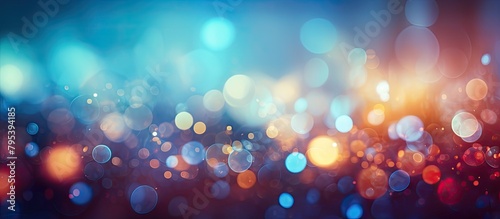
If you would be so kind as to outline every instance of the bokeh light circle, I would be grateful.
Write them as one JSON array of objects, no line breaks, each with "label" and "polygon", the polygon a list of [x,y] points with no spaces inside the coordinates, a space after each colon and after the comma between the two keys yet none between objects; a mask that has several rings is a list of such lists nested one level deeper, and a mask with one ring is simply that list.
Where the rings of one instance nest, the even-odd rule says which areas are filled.
[{"label": "bokeh light circle", "polygon": [[31,135],[35,135],[37,134],[39,130],[39,126],[35,123],[28,123],[26,128],[26,132]]},{"label": "bokeh light circle", "polygon": [[34,157],[38,155],[40,150],[39,145],[34,142],[30,142],[26,144],[25,149],[25,154],[29,157]]},{"label": "bokeh light circle", "polygon": [[337,40],[337,30],[330,21],[323,19],[319,18],[315,18],[310,20],[303,24],[300,31],[300,39],[303,45],[309,52],[317,54],[323,54],[328,52],[333,49]]},{"label": "bokeh light circle", "polygon": [[69,194],[70,200],[74,203],[78,205],[84,205],[90,202],[91,198],[92,198],[93,194],[92,190],[90,186],[83,182],[77,182],[70,187]]},{"label": "bokeh light circle", "polygon": [[306,153],[309,161],[316,166],[321,167],[327,167],[333,164],[338,159],[339,153],[338,143],[328,136],[319,136],[312,139],[309,143],[307,153]]},{"label": "bokeh light circle", "polygon": [[430,184],[430,185],[435,184],[440,181],[441,177],[441,172],[439,168],[435,165],[429,165],[424,168],[422,173],[422,177],[425,183]]},{"label": "bokeh light circle", "polygon": [[83,95],[81,96],[75,97],[71,103],[71,110],[75,118],[84,124],[90,124],[94,122],[98,119],[100,115],[101,107],[99,101],[94,97],[90,95]]},{"label": "bokeh light circle", "polygon": [[152,122],[153,118],[153,115],[151,110],[147,107],[143,105],[141,106],[136,108],[132,107],[128,107],[125,111],[123,116],[126,124],[128,127],[134,130],[142,130],[150,126]]},{"label": "bokeh light circle", "polygon": [[389,185],[391,189],[395,191],[400,192],[404,190],[409,186],[410,182],[410,177],[408,173],[403,170],[396,170],[390,175],[389,180]]},{"label": "bokeh light circle", "polygon": [[204,146],[199,142],[195,141],[191,141],[183,145],[181,151],[182,157],[186,163],[187,163],[191,165],[196,165],[203,161],[205,158],[206,153],[205,150]]},{"label": "bokeh light circle", "polygon": [[406,116],[399,120],[397,124],[396,125],[396,131],[399,137],[404,140],[408,142],[411,142],[416,141],[423,135],[424,131],[424,125],[421,119],[416,116],[410,115],[411,116]]},{"label": "bokeh light circle", "polygon": [[305,112],[301,113],[299,113],[294,115],[291,120],[291,126],[294,131],[299,134],[307,134],[313,128],[314,124],[314,118],[309,114]]},{"label": "bokeh light circle", "polygon": [[202,41],[206,46],[212,50],[216,50],[216,51],[225,49],[231,45],[234,40],[235,36],[235,29],[231,21],[221,17],[217,17],[209,20],[204,24],[201,33],[201,37]]},{"label": "bokeh light circle", "polygon": [[408,0],[405,5],[405,15],[409,23],[418,26],[424,27],[428,27],[434,24],[438,18],[439,10],[438,6],[435,0]]},{"label": "bokeh light circle", "polygon": [[327,80],[328,78],[329,72],[329,68],[326,62],[319,58],[312,58],[306,63],[304,71],[304,78],[305,82],[308,86],[313,88],[322,86]]},{"label": "bokeh light circle", "polygon": [[453,132],[458,136],[462,138],[465,138],[473,136],[479,129],[480,125],[476,118],[473,114],[466,112],[458,112],[453,118],[451,124]]},{"label": "bokeh light circle", "polygon": [[292,207],[294,203],[294,199],[292,195],[288,193],[282,193],[279,197],[279,204],[284,208],[290,208]]},{"label": "bokeh light circle", "polygon": [[181,112],[177,114],[174,121],[177,128],[181,130],[186,130],[190,128],[193,124],[193,118],[191,114],[187,112]]},{"label": "bokeh light circle", "polygon": [[109,161],[112,155],[111,151],[109,147],[105,145],[97,145],[92,151],[92,156],[94,160],[98,163],[105,163]]},{"label": "bokeh light circle", "polygon": [[485,155],[486,156],[485,161],[486,159],[487,164],[493,168],[499,168],[500,166],[500,147],[498,146],[489,147]]},{"label": "bokeh light circle", "polygon": [[249,77],[245,75],[233,75],[225,82],[223,90],[223,95],[225,100],[228,105],[235,107],[239,107],[244,106],[250,103],[250,99],[251,101],[254,96],[255,92],[255,84],[253,80]]},{"label": "bokeh light circle", "polygon": [[141,214],[146,214],[150,212],[156,207],[158,200],[158,195],[155,189],[150,186],[146,185],[142,185],[135,188],[130,197],[130,203],[132,208],[136,213]]},{"label": "bokeh light circle", "polygon": [[335,126],[338,131],[342,133],[346,133],[350,131],[353,127],[353,120],[347,115],[340,115],[335,121]]},{"label": "bokeh light circle", "polygon": [[405,68],[418,72],[422,72],[431,70],[437,62],[439,57],[439,43],[433,32],[426,28],[414,26],[409,26],[402,31],[398,36],[395,43],[395,51],[397,59]]},{"label": "bokeh light circle", "polygon": [[484,65],[489,65],[491,61],[491,57],[490,54],[484,54],[481,58],[481,63]]},{"label": "bokeh light circle", "polygon": [[346,211],[346,217],[350,219],[358,219],[362,217],[363,215],[363,207],[358,204],[354,204],[350,206],[349,207]]},{"label": "bokeh light circle", "polygon": [[477,78],[476,78],[469,81],[466,86],[466,93],[469,98],[473,100],[481,100],[485,98],[488,92],[488,87],[485,81],[481,79]]},{"label": "bokeh light circle", "polygon": [[225,102],[223,94],[220,91],[216,90],[209,90],[203,97],[203,104],[206,109],[212,112],[217,112],[221,110],[224,106]]},{"label": "bokeh light circle", "polygon": [[361,170],[358,176],[356,185],[359,193],[361,196],[367,199],[375,199],[380,197],[386,193],[388,184],[388,178],[384,170],[376,168],[369,168]]},{"label": "bokeh light circle", "polygon": [[294,152],[290,154],[289,154],[285,160],[285,165],[288,171],[289,171],[292,173],[299,173],[303,171],[307,164],[307,160],[304,154],[298,152]]},{"label": "bokeh light circle", "polygon": [[243,149],[238,151],[237,150],[233,150],[229,155],[228,160],[228,164],[231,170],[235,171],[233,172],[241,173],[249,169],[252,164],[254,160],[254,158],[251,153],[247,150]]},{"label": "bokeh light circle", "polygon": [[478,166],[484,163],[485,161],[485,155],[483,151],[482,152],[482,147],[480,147],[472,146],[465,151],[462,157],[463,160],[467,165],[472,166]]}]

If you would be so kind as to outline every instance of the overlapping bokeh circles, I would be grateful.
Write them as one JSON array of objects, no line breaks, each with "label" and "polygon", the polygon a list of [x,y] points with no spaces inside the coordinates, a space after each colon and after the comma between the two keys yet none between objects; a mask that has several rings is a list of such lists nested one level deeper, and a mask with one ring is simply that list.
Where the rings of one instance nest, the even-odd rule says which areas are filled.
[{"label": "overlapping bokeh circles", "polygon": [[303,45],[309,52],[317,54],[323,54],[328,52],[333,49],[336,43],[337,39],[337,30],[331,22],[327,20],[320,18],[316,18],[310,20],[303,24],[300,30],[300,39]]},{"label": "overlapping bokeh circles", "polygon": [[158,200],[158,195],[155,189],[150,186],[146,185],[141,185],[134,189],[130,197],[130,204],[132,208],[136,213],[141,214],[146,214],[150,212],[156,207]]}]

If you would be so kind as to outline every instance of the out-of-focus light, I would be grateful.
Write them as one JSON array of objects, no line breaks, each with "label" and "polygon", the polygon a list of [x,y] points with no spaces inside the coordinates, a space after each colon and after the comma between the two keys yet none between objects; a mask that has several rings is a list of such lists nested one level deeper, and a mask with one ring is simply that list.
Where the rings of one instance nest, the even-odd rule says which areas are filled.
[{"label": "out-of-focus light", "polygon": [[337,40],[337,30],[330,21],[323,19],[319,18],[315,18],[310,20],[303,24],[300,31],[300,39],[303,45],[306,49],[312,53],[319,54],[323,54],[328,52],[332,50]]},{"label": "out-of-focus light", "polygon": [[92,190],[90,186],[89,186],[85,183],[82,182],[78,182],[71,186],[70,190],[69,191],[69,197],[72,202],[78,205],[84,205],[88,203],[91,199],[93,194],[92,195]]},{"label": "out-of-focus light", "polygon": [[218,51],[219,50],[223,50],[230,46],[234,40],[235,36],[235,29],[232,23],[228,20],[221,17],[216,17],[218,18],[213,18],[207,21],[203,26],[201,33],[201,37],[202,41],[209,49]]},{"label": "out-of-focus light", "polygon": [[441,172],[439,168],[437,166],[433,165],[430,165],[425,167],[422,173],[422,177],[425,183],[432,185],[432,184],[436,184],[441,178]]},{"label": "out-of-focus light", "polygon": [[411,116],[406,116],[400,119],[396,125],[396,131],[399,137],[404,140],[408,142],[412,142],[417,140],[423,135],[424,131],[424,125],[422,121],[417,116],[409,115]]},{"label": "out-of-focus light", "polygon": [[298,113],[293,116],[291,120],[291,126],[294,131],[299,134],[307,134],[313,128],[314,124],[314,118],[310,115],[307,113]]},{"label": "out-of-focus light", "polygon": [[481,58],[481,63],[484,65],[489,65],[491,61],[491,57],[490,54],[484,54]]},{"label": "out-of-focus light", "polygon": [[105,163],[109,161],[111,157],[112,156],[111,151],[108,146],[104,145],[97,145],[92,151],[92,156],[95,161],[99,163]]},{"label": "out-of-focus light", "polygon": [[339,153],[338,143],[331,138],[327,136],[319,136],[313,139],[312,139],[308,146],[307,155],[308,159],[313,164],[319,167],[327,167],[333,164],[337,160]]},{"label": "out-of-focus light", "polygon": [[193,129],[196,134],[200,135],[204,133],[205,133],[206,129],[206,127],[205,123],[201,122],[198,122],[194,124]]},{"label": "out-of-focus light", "polygon": [[203,103],[206,109],[212,112],[217,112],[221,110],[224,106],[225,102],[223,94],[220,91],[216,90],[210,90],[204,95],[203,99]]},{"label": "out-of-focus light", "polygon": [[307,110],[308,104],[307,100],[303,98],[298,98],[300,99],[297,99],[294,105],[295,112],[297,113],[301,113]]},{"label": "out-of-focus light", "polygon": [[322,86],[327,80],[328,78],[329,72],[329,68],[326,62],[319,58],[311,58],[306,64],[304,71],[304,79],[306,83],[308,86],[313,88]]},{"label": "out-of-focus light", "polygon": [[306,166],[307,162],[307,160],[304,154],[298,152],[294,152],[290,154],[289,154],[285,160],[285,165],[288,171],[289,171],[292,173],[298,173],[303,171]]},{"label": "out-of-focus light", "polygon": [[31,135],[36,135],[38,133],[39,129],[38,125],[35,123],[28,123],[27,127],[26,128],[27,133]]},{"label": "out-of-focus light", "polygon": [[239,151],[234,150],[229,154],[228,159],[228,163],[230,168],[235,172],[240,173],[245,171],[249,169],[252,164],[254,160],[254,158],[251,153],[247,150],[243,149]]},{"label": "out-of-focus light", "polygon": [[279,197],[279,201],[280,205],[284,208],[290,208],[292,207],[294,203],[294,199],[292,195],[288,193],[282,193]]},{"label": "out-of-focus light", "polygon": [[390,186],[392,190],[399,192],[404,190],[409,186],[410,182],[410,177],[408,173],[403,170],[396,170],[390,175],[389,180],[389,186]]},{"label": "out-of-focus light", "polygon": [[237,175],[237,182],[240,187],[244,189],[248,189],[252,187],[253,187],[257,180],[256,181],[256,177],[255,173],[250,170],[247,170]]},{"label": "out-of-focus light", "polygon": [[481,79],[477,78],[476,78],[469,81],[466,86],[466,93],[469,98],[473,100],[481,100],[485,98],[488,92],[488,87],[485,81]]},{"label": "out-of-focus light", "polygon": [[227,103],[231,106],[235,107],[239,107],[247,105],[253,97],[255,92],[255,85],[253,79],[245,75],[234,75],[228,79],[224,85],[223,91],[223,95]]},{"label": "out-of-focus light", "polygon": [[130,197],[130,203],[132,208],[136,213],[141,214],[146,214],[150,212],[156,207],[158,200],[158,195],[155,189],[150,186],[146,185],[142,185],[136,188],[135,188]]},{"label": "out-of-focus light", "polygon": [[311,188],[308,192],[306,196],[307,202],[310,204],[314,204],[318,202],[320,198],[320,192],[315,188]]},{"label": "out-of-focus light", "polygon": [[410,26],[399,33],[395,43],[395,53],[398,60],[406,69],[419,72],[431,70],[438,61],[440,48],[438,40],[432,31],[424,27]]},{"label": "out-of-focus light", "polygon": [[412,24],[418,26],[424,27],[428,27],[434,24],[438,18],[439,10],[438,6],[435,0],[408,0],[405,5],[405,15],[408,21]]},{"label": "out-of-focus light", "polygon": [[39,146],[34,142],[30,142],[26,144],[25,148],[25,152],[28,157],[36,157],[34,156],[38,155],[39,151]]},{"label": "out-of-focus light", "polygon": [[363,208],[358,204],[353,204],[347,209],[346,213],[346,217],[350,219],[358,219],[362,217],[363,213]]},{"label": "out-of-focus light", "polygon": [[193,118],[191,114],[187,112],[181,112],[177,114],[175,118],[175,124],[178,129],[183,130],[188,130],[193,124]]},{"label": "out-of-focus light", "polygon": [[187,163],[191,165],[196,165],[203,161],[205,158],[206,153],[204,147],[201,143],[195,141],[191,141],[182,146],[181,152],[182,156],[182,157],[186,162]]},{"label": "out-of-focus light", "polygon": [[485,159],[487,164],[493,168],[499,168],[500,166],[500,147],[498,146],[489,147],[485,154],[486,158]]},{"label": "out-of-focus light", "polygon": [[335,126],[338,131],[342,133],[346,133],[350,131],[353,127],[353,123],[352,119],[348,116],[346,115],[342,115],[337,118],[335,122]]},{"label": "out-of-focus light", "polygon": [[355,48],[351,50],[348,55],[348,61],[351,66],[364,66],[366,63],[367,59],[367,55],[364,49],[360,48]]},{"label": "out-of-focus light", "polygon": [[81,171],[80,168],[80,157],[78,153],[74,149],[70,147],[62,146],[63,147],[58,147],[51,149],[46,161],[46,167],[48,172],[51,177],[60,181],[63,181],[67,179],[70,179]]},{"label": "out-of-focus light", "polygon": [[175,168],[178,164],[178,160],[176,156],[169,156],[168,158],[167,156],[166,163],[167,167],[171,168]]},{"label": "out-of-focus light", "polygon": [[18,92],[19,92],[23,85],[25,78],[24,80],[24,75],[22,71],[16,66],[14,65],[8,64],[0,67],[0,91],[4,96],[8,97],[14,95]]},{"label": "out-of-focus light", "polygon": [[466,112],[458,112],[453,118],[451,124],[453,132],[458,136],[462,138],[465,138],[473,136],[479,129],[480,125],[476,118],[473,114]]}]

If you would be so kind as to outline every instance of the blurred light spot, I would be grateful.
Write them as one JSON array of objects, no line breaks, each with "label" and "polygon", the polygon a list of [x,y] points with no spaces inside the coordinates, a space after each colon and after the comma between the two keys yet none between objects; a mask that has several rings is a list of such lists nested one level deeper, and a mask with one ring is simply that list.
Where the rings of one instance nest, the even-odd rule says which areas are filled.
[{"label": "blurred light spot", "polygon": [[147,107],[143,105],[144,106],[136,107],[138,108],[129,107],[125,110],[124,115],[124,119],[127,126],[132,129],[135,130],[139,131],[144,129],[150,126],[152,122],[153,116],[151,110]]},{"label": "blurred light spot", "polygon": [[288,193],[282,193],[279,197],[279,204],[284,208],[290,208],[292,207],[294,203],[294,199],[292,195]]},{"label": "blurred light spot", "polygon": [[480,116],[481,116],[481,118],[484,122],[489,124],[491,125],[496,123],[497,121],[497,114],[493,111],[489,109],[483,109]]},{"label": "blurred light spot", "polygon": [[329,68],[326,62],[319,58],[311,58],[307,63],[304,70],[304,78],[305,82],[308,86],[313,88],[322,86],[327,80],[328,78],[329,72]]},{"label": "blurred light spot", "polygon": [[218,180],[211,186],[210,191],[212,196],[217,199],[223,199],[230,195],[230,187],[227,181]]},{"label": "blurred light spot", "polygon": [[109,161],[111,157],[111,151],[108,146],[104,145],[97,145],[92,151],[92,156],[95,161],[99,163],[105,163]]},{"label": "blurred light spot", "polygon": [[308,106],[307,100],[303,98],[298,98],[300,99],[297,99],[294,105],[295,112],[297,113],[301,113],[306,111]]},{"label": "blurred light spot", "polygon": [[228,159],[228,163],[230,168],[235,172],[240,173],[245,171],[249,169],[252,164],[254,160],[254,159],[251,153],[245,149],[240,150],[242,151],[233,151],[229,154]]},{"label": "blurred light spot", "polygon": [[387,190],[388,180],[387,176],[384,170],[376,168],[367,168],[362,170],[359,174],[356,182],[357,188],[361,196],[367,199],[375,199],[385,194]]},{"label": "blurred light spot", "polygon": [[244,189],[248,189],[252,187],[253,187],[256,182],[256,177],[255,173],[250,170],[247,170],[237,175],[237,182],[240,187]]},{"label": "blurred light spot", "polygon": [[367,55],[364,49],[360,48],[355,48],[351,50],[348,55],[348,61],[351,66],[364,66],[366,63],[367,59]]},{"label": "blurred light spot", "polygon": [[130,203],[132,208],[136,213],[141,214],[146,214],[150,212],[156,207],[158,200],[158,195],[156,191],[156,190],[149,186],[145,185],[142,185],[136,188],[135,188],[130,197]]},{"label": "blurred light spot", "polygon": [[309,52],[317,54],[323,54],[328,52],[332,50],[337,40],[337,31],[330,21],[323,19],[319,18],[315,18],[310,20],[303,24],[300,31],[300,39],[303,45]]},{"label": "blurred light spot", "polygon": [[430,166],[425,167],[422,173],[422,177],[425,183],[430,184],[430,185],[435,184],[440,181],[441,177],[441,172],[439,168],[437,166],[433,165],[428,165]]},{"label": "blurred light spot", "polygon": [[473,100],[481,100],[486,97],[486,96],[488,92],[488,87],[485,81],[484,81],[480,79],[476,78],[469,81],[466,86],[466,93],[469,98]]},{"label": "blurred light spot", "polygon": [[39,151],[39,146],[34,142],[30,142],[26,144],[25,148],[25,152],[28,157],[34,157],[38,155]]},{"label": "blurred light spot", "polygon": [[247,105],[251,101],[254,96],[255,90],[255,85],[253,80],[249,77],[245,75],[234,75],[228,79],[224,85],[223,91],[223,95],[225,99],[228,104],[234,107],[241,107]]},{"label": "blurred light spot", "polygon": [[307,162],[307,160],[304,154],[298,152],[294,152],[290,154],[287,157],[285,161],[285,165],[288,171],[289,171],[292,173],[299,173],[303,171],[306,166]]},{"label": "blurred light spot", "polygon": [[81,171],[80,166],[80,157],[78,153],[74,149],[70,147],[63,146],[51,149],[48,156],[46,160],[46,167],[48,172],[51,177],[56,179],[62,182],[67,179],[71,179],[74,176]]},{"label": "blurred light spot", "polygon": [[176,156],[169,156],[168,158],[167,156],[166,163],[167,167],[171,168],[175,168],[178,164],[178,160]]},{"label": "blurred light spot", "polygon": [[104,173],[104,169],[101,164],[94,162],[90,162],[86,164],[83,171],[87,179],[95,181],[103,177]]},{"label": "blurred light spot", "polygon": [[118,113],[111,113],[107,115],[101,120],[100,128],[104,133],[107,138],[111,141],[116,142],[121,142],[123,141],[130,135],[131,131],[125,123],[125,120],[124,120],[122,115]]},{"label": "blurred light spot", "polygon": [[196,134],[200,135],[204,133],[205,133],[206,129],[206,127],[205,123],[201,122],[197,122],[196,124],[195,122],[193,129]]},{"label": "blurred light spot", "polygon": [[467,69],[468,65],[468,59],[465,53],[461,50],[457,48],[451,47],[453,48],[447,48],[442,50],[438,62],[438,68],[441,74],[449,78],[456,78],[464,74]]},{"label": "blurred light spot", "polygon": [[500,166],[500,147],[498,146],[495,146],[488,148],[485,154],[486,158],[485,157],[486,162],[490,167],[495,168],[499,168]]},{"label": "blurred light spot", "polygon": [[186,162],[187,163],[191,165],[196,165],[203,161],[205,158],[206,153],[205,150],[204,146],[200,143],[196,141],[192,141],[183,145],[181,151],[182,157]]},{"label": "blurred light spot", "polygon": [[335,126],[338,131],[342,133],[346,133],[350,131],[353,127],[353,122],[351,118],[349,116],[345,115],[342,115],[338,117],[335,122]]},{"label": "blurred light spot", "polygon": [[71,201],[76,204],[79,205],[84,205],[88,203],[91,199],[93,194],[92,195],[92,190],[90,186],[89,187],[86,183],[80,182],[79,182],[72,185],[69,191],[69,196]]},{"label": "blurred light spot", "polygon": [[484,163],[485,161],[485,155],[483,151],[482,152],[482,147],[477,147],[473,145],[473,146],[467,149],[464,153],[462,157],[463,160],[467,165],[472,166],[478,166]]},{"label": "blurred light spot", "polygon": [[370,124],[375,126],[379,125],[383,123],[385,119],[385,115],[383,110],[377,109],[372,109],[368,114],[367,119]]},{"label": "blurred light spot", "polygon": [[491,63],[491,58],[490,54],[484,54],[481,58],[481,63],[484,65],[489,65],[490,61]]},{"label": "blurred light spot", "polygon": [[346,213],[346,217],[350,219],[356,219],[361,218],[363,214],[363,210],[361,206],[358,204],[353,204],[347,209]]},{"label": "blurred light spot", "polygon": [[230,153],[224,153],[223,149],[224,145],[218,143],[210,146],[206,151],[206,161],[209,166],[213,168],[214,168],[220,163],[227,163],[228,155]]},{"label": "blurred light spot", "polygon": [[433,0],[409,0],[405,5],[405,15],[408,21],[412,24],[418,26],[424,27],[428,27],[434,24],[438,17],[439,11],[437,3]]},{"label": "blurred light spot", "polygon": [[453,132],[458,136],[464,138],[470,137],[474,135],[479,129],[480,125],[476,118],[473,114],[466,112],[458,112],[453,118],[451,124]]},{"label": "blurred light spot", "polygon": [[314,118],[310,115],[309,114],[304,112],[305,113],[299,113],[294,115],[291,120],[291,126],[294,131],[299,134],[307,134],[313,128],[314,124]]},{"label": "blurred light spot", "polygon": [[277,137],[279,135],[279,131],[278,128],[273,125],[270,125],[266,130],[266,135],[270,138],[272,139]]},{"label": "blurred light spot", "polygon": [[407,69],[419,72],[431,70],[437,62],[439,57],[439,44],[433,32],[426,28],[413,26],[409,26],[399,33],[395,43],[395,53],[399,62]]},{"label": "blurred light spot", "polygon": [[203,43],[209,48],[213,50],[221,50],[225,49],[231,45],[234,39],[235,35],[235,30],[233,24],[228,20],[221,17],[215,17],[217,18],[212,18],[206,22],[203,26],[201,33],[201,38]]},{"label": "blurred light spot", "polygon": [[8,65],[4,65],[0,67],[0,91],[3,95],[7,97],[16,95],[18,91],[22,88],[24,81],[24,74],[17,66],[9,64]]},{"label": "blurred light spot", "polygon": [[318,136],[311,140],[308,146],[307,155],[308,159],[315,165],[319,167],[327,167],[331,165],[336,161],[339,154],[338,143],[331,138],[327,136]]},{"label": "blurred light spot", "polygon": [[38,133],[39,129],[38,125],[35,123],[28,123],[26,129],[27,133],[31,135],[36,135]]},{"label": "blurred light spot", "polygon": [[319,201],[320,197],[321,196],[319,191],[315,188],[311,188],[308,192],[306,196],[306,199],[309,204],[315,204]]},{"label": "blurred light spot", "polygon": [[175,124],[178,129],[183,130],[188,130],[193,124],[193,118],[191,114],[187,112],[181,112],[177,114],[175,118]]},{"label": "blurred light spot", "polygon": [[424,131],[424,125],[422,121],[417,116],[409,115],[411,116],[406,116],[400,119],[396,125],[396,131],[399,137],[404,140],[408,142],[413,142],[417,140],[423,135]]},{"label": "blurred light spot", "polygon": [[223,94],[220,91],[216,90],[210,90],[204,95],[203,100],[204,107],[208,110],[212,112],[217,112],[221,110],[224,106],[225,102]]},{"label": "blurred light spot", "polygon": [[448,178],[446,179],[441,181],[438,187],[437,192],[440,201],[448,205],[453,205],[457,203],[461,200],[462,196],[461,189],[462,191],[462,189],[457,181],[452,178]]},{"label": "blurred light spot", "polygon": [[399,192],[403,191],[404,190],[409,186],[410,182],[410,177],[408,173],[402,170],[396,170],[390,175],[389,180],[389,186],[390,186],[392,190]]}]

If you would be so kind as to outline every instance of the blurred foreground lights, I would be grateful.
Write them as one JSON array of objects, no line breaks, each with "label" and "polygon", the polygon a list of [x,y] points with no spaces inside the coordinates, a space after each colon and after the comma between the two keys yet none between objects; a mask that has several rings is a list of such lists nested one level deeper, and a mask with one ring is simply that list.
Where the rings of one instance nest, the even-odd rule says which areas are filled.
[{"label": "blurred foreground lights", "polygon": [[499,168],[500,166],[500,147],[498,146],[494,146],[487,149],[485,156],[486,154],[486,163],[493,168]]},{"label": "blurred foreground lights", "polygon": [[233,172],[241,173],[249,169],[252,164],[254,160],[254,158],[251,153],[247,150],[243,149],[239,151],[234,150],[229,154],[228,159],[228,164],[231,170],[235,171]]},{"label": "blurred foreground lights", "polygon": [[279,197],[279,204],[284,208],[290,208],[292,207],[294,203],[294,199],[292,195],[288,193],[282,193]]},{"label": "blurred foreground lights", "polygon": [[408,173],[403,170],[396,170],[390,175],[389,180],[389,185],[391,189],[397,192],[400,192],[404,190],[409,187],[410,181],[410,177]]},{"label": "blurred foreground lights", "polygon": [[94,160],[98,163],[104,163],[108,162],[111,158],[112,155],[109,147],[105,145],[97,145],[92,151],[92,156]]},{"label": "blurred foreground lights", "polygon": [[[386,174],[384,170],[376,168],[371,167],[362,170],[359,174],[357,179],[357,183],[356,183],[358,191],[363,198],[370,199],[375,199],[380,197],[386,193],[388,184],[388,179]],[[397,187],[400,188],[402,187]]]},{"label": "blurred foreground lights", "polygon": [[303,171],[306,166],[307,162],[307,160],[304,154],[298,152],[294,152],[290,154],[287,157],[285,161],[285,165],[288,171],[289,171],[292,173],[299,173]]},{"label": "blurred foreground lights", "polygon": [[69,197],[72,202],[78,205],[84,205],[90,202],[91,199],[93,194],[92,195],[92,190],[90,186],[85,183],[81,182],[77,182],[79,183],[76,183],[70,188],[69,193]]},{"label": "blurred foreground lights", "polygon": [[484,65],[489,65],[491,61],[491,57],[490,54],[484,54],[481,58],[481,63]]},{"label": "blurred foreground lights", "polygon": [[469,98],[476,101],[481,100],[485,98],[488,92],[488,87],[486,83],[486,82],[481,79],[476,78],[469,81],[466,86],[466,93]]},{"label": "blurred foreground lights", "polygon": [[433,165],[430,165],[425,167],[422,173],[422,177],[425,183],[430,184],[430,185],[435,184],[440,181],[441,177],[441,172],[439,168],[437,166]]},{"label": "blurred foreground lights", "polygon": [[306,64],[304,71],[304,79],[305,81],[308,86],[313,88],[322,86],[327,80],[328,78],[329,72],[329,68],[326,62],[321,59],[317,58],[311,58]]},{"label": "blurred foreground lights", "polygon": [[346,217],[350,219],[358,219],[362,217],[363,213],[363,208],[358,204],[353,204],[347,209],[346,213]]},{"label": "blurred foreground lights", "polygon": [[203,104],[206,109],[212,112],[217,112],[221,110],[224,106],[225,102],[223,94],[218,90],[209,90],[203,97]]},{"label": "blurred foreground lights", "polygon": [[303,45],[309,52],[317,54],[323,54],[328,52],[332,50],[336,43],[337,39],[337,30],[330,21],[320,18],[316,18],[308,21],[302,25],[300,32],[300,39]]},{"label": "blurred foreground lights", "polygon": [[217,17],[209,20],[203,25],[201,33],[201,37],[202,41],[209,49],[218,51],[219,50],[223,50],[230,46],[234,40],[235,36],[235,30],[233,24],[228,20],[221,17]]},{"label": "blurred foreground lights", "polygon": [[38,155],[39,151],[39,146],[34,142],[30,142],[26,144],[25,148],[25,152],[28,157],[34,157]]},{"label": "blurred foreground lights", "polygon": [[239,107],[244,106],[250,103],[254,96],[255,90],[255,84],[253,80],[249,77],[245,75],[234,75],[229,78],[224,84],[223,93],[224,98],[228,105],[235,107]]},{"label": "blurred foreground lights", "polygon": [[39,130],[39,126],[35,123],[28,123],[27,127],[26,128],[26,132],[31,135],[35,135],[37,134]]},{"label": "blurred foreground lights", "polygon": [[150,186],[144,185],[142,185],[136,188],[135,188],[130,197],[130,203],[132,208],[136,213],[141,214],[146,214],[150,212],[156,207],[158,200],[158,195],[155,189],[154,189]]},{"label": "blurred foreground lights", "polygon": [[204,160],[205,160],[206,153],[204,147],[201,143],[195,141],[191,141],[182,146],[181,152],[183,160],[187,163],[191,165],[196,165],[200,163]]},{"label": "blurred foreground lights", "polygon": [[332,165],[337,159],[339,155],[339,147],[338,143],[331,138],[327,136],[318,136],[310,141],[306,155],[307,153],[308,161],[309,159],[313,165],[320,167],[328,167]]},{"label": "blurred foreground lights", "polygon": [[466,112],[458,112],[453,118],[451,124],[453,132],[458,136],[462,138],[467,138],[472,136],[480,130],[480,124],[479,122],[473,114]]},{"label": "blurred foreground lights", "polygon": [[350,131],[353,127],[353,123],[352,118],[346,115],[342,115],[338,117],[335,122],[335,126],[338,131],[342,133],[346,133]]},{"label": "blurred foreground lights", "polygon": [[54,179],[56,179],[61,182],[65,180],[73,177],[78,174],[81,169],[80,165],[81,161],[79,155],[73,148],[65,146],[60,146],[62,147],[57,147],[50,150],[48,156],[46,160],[46,170],[48,171],[48,175]]},{"label": "blurred foreground lights", "polygon": [[16,95],[18,91],[22,88],[24,81],[24,74],[17,66],[9,64],[8,65],[4,65],[0,67],[0,93],[7,97],[11,96]]},{"label": "blurred foreground lights", "polygon": [[182,130],[186,130],[190,129],[193,124],[193,118],[191,114],[187,112],[181,112],[177,114],[175,118],[175,124],[178,129]]},{"label": "blurred foreground lights", "polygon": [[399,120],[397,124],[396,125],[396,131],[399,137],[404,140],[408,142],[413,142],[419,139],[423,135],[424,131],[424,125],[421,119],[415,116],[411,115],[410,116],[406,116]]}]

